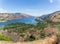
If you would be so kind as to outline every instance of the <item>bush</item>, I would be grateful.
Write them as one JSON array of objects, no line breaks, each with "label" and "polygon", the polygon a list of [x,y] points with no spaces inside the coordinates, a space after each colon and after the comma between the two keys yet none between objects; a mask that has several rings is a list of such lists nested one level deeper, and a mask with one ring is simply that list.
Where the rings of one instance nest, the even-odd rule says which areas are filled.
[{"label": "bush", "polygon": [[0,40],[8,41],[12,41],[12,38],[5,36],[1,34],[0,35]]},{"label": "bush", "polygon": [[40,34],[41,39],[42,38],[45,38],[45,34],[46,35],[44,31],[43,30]]},{"label": "bush", "polygon": [[28,37],[27,36],[26,41],[34,41],[35,40],[35,36],[32,35]]}]

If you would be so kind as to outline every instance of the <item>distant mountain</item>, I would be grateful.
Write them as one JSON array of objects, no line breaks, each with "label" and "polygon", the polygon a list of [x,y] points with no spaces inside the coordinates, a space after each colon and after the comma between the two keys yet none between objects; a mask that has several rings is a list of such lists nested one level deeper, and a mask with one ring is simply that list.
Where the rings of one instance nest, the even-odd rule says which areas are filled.
[{"label": "distant mountain", "polygon": [[27,17],[31,17],[27,14],[19,13],[0,13],[0,20],[4,21],[2,20],[8,20],[19,19]]},{"label": "distant mountain", "polygon": [[37,23],[35,19],[38,19],[42,22],[46,22],[44,23],[49,22],[60,22],[60,11],[56,11],[56,12],[49,14],[38,17],[37,18],[33,16],[27,15],[29,14],[17,13],[0,13],[0,26],[3,25],[8,24],[6,23],[11,23],[20,22],[30,24],[36,24]]},{"label": "distant mountain", "polygon": [[28,15],[29,14],[17,13],[0,13],[0,26],[10,23],[20,22],[29,24],[33,24],[36,23],[35,19],[36,17]]},{"label": "distant mountain", "polygon": [[60,11],[56,11],[56,12],[49,14],[38,17],[39,18],[40,18],[45,21],[49,21],[56,22],[60,22]]}]

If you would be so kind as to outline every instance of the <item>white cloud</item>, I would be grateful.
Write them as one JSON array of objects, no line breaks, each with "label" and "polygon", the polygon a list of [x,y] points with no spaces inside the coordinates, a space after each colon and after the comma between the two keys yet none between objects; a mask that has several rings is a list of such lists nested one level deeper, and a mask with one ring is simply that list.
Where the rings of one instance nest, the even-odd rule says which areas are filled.
[{"label": "white cloud", "polygon": [[49,0],[50,3],[56,2],[60,3],[60,0]]},{"label": "white cloud", "polygon": [[3,9],[5,8],[0,8],[0,13],[7,13],[7,10]]},{"label": "white cloud", "polygon": [[49,0],[51,4],[52,3],[53,3],[54,0]]}]

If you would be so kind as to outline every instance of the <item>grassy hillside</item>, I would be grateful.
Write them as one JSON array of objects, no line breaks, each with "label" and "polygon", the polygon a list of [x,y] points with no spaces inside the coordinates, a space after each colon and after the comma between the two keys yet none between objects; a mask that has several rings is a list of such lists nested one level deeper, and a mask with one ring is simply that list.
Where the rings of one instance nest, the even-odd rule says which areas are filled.
[{"label": "grassy hillside", "polygon": [[4,41],[13,41],[11,37],[4,36],[3,34],[0,34],[0,42],[1,40]]},{"label": "grassy hillside", "polygon": [[[35,25],[22,23],[14,23],[8,24],[4,26],[4,30],[8,30],[7,31],[5,35],[7,35],[9,33],[14,33],[14,36],[16,33],[19,37],[19,39],[17,40],[22,41],[30,41],[37,40],[43,38],[45,38],[46,35],[45,34],[44,28],[46,28],[47,27],[45,23],[43,23],[37,22],[39,23]],[[43,25],[44,25],[44,26],[43,27]],[[12,36],[12,38],[13,38],[13,37]]]},{"label": "grassy hillside", "polygon": [[[59,28],[60,30],[60,26],[58,26],[60,23],[59,22],[55,23],[52,22],[52,23],[49,22],[47,23],[38,19],[35,20],[38,22],[36,25],[21,23],[13,23],[5,25],[3,29],[4,30],[3,35],[8,36],[6,37],[10,37],[14,40],[12,41],[32,41],[42,39],[46,39],[44,38],[49,37],[55,34],[55,36],[57,31],[55,31]],[[56,28],[57,28],[57,29],[56,30]],[[60,31],[59,30],[59,32],[60,32]]]},{"label": "grassy hillside", "polygon": [[[1,29],[3,29],[3,31],[1,32],[2,35],[0,36],[1,39],[0,40],[7,40],[7,41],[12,41],[13,40],[13,41],[20,41],[21,42],[21,41],[34,41],[34,40],[45,40],[46,38],[49,38],[51,37],[54,36],[58,39],[55,40],[55,43],[59,43],[60,42],[60,17],[59,16],[60,16],[60,14],[54,13],[51,16],[49,15],[44,17],[43,19],[42,18],[37,18],[35,19],[37,21],[37,24],[25,24],[25,23],[19,23],[17,22],[17,23],[11,23],[11,24],[7,24],[2,28]],[[55,21],[54,19],[56,19]],[[57,21],[58,20],[58,21]],[[1,31],[1,30],[0,31]]]}]

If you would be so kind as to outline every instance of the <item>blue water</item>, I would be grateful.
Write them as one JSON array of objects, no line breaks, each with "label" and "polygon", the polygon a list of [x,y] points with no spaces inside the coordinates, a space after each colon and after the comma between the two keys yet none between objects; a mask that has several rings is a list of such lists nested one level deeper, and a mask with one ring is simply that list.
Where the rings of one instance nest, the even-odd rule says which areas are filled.
[{"label": "blue water", "polygon": [[0,27],[10,23],[20,22],[28,24],[36,24],[35,17],[27,17],[29,18],[25,18],[14,20],[9,20],[5,22],[0,22]]}]

